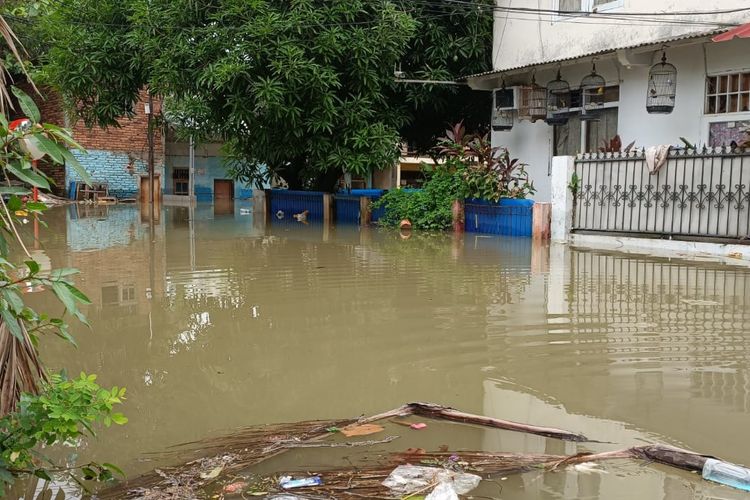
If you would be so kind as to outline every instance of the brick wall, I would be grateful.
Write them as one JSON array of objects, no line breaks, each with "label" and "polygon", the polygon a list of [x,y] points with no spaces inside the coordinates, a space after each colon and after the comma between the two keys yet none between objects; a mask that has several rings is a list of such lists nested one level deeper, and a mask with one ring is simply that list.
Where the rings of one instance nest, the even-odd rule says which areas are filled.
[{"label": "brick wall", "polygon": [[[36,100],[42,116],[42,121],[68,127],[72,130],[74,138],[87,150],[87,154],[75,152],[76,156],[97,183],[107,183],[110,188],[110,194],[119,197],[136,197],[139,188],[140,174],[147,173],[148,146],[147,142],[148,118],[144,106],[148,99],[146,90],[140,92],[140,100],[134,107],[135,115],[131,118],[124,118],[119,121],[120,126],[103,129],[98,127],[88,128],[79,120],[73,122],[65,116],[62,100],[59,94],[48,88],[40,88],[43,98],[27,87],[23,89]],[[58,183],[55,192],[61,195],[69,188],[70,182],[80,180],[74,171],[63,172],[53,166],[48,166],[42,169]],[[158,128],[154,134],[154,150],[155,172],[163,172],[164,158],[164,143],[161,132]],[[153,114],[161,112],[161,100],[155,97]]]}]

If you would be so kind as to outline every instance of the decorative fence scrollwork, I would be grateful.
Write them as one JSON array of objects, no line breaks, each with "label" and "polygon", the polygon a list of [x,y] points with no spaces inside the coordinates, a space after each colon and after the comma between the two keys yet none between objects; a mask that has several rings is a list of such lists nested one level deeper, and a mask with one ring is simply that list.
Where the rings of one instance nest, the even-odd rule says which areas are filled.
[{"label": "decorative fence scrollwork", "polygon": [[576,159],[575,170],[579,179],[578,190],[574,194],[574,209],[573,230],[682,237],[720,238],[750,242],[750,150],[722,148],[698,151],[690,149],[671,150],[666,164],[653,175],[647,169],[644,151],[640,150],[627,153],[605,153],[581,155]]}]

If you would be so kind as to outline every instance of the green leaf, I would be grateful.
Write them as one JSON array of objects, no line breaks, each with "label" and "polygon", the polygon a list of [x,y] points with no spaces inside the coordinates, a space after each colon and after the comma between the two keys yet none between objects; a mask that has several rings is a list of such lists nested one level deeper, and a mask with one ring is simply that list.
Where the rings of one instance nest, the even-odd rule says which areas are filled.
[{"label": "green leaf", "polygon": [[51,158],[55,163],[60,164],[64,163],[65,159],[63,151],[67,150],[66,149],[43,135],[44,134],[37,133],[25,137],[26,140],[34,145],[42,152]]},{"label": "green leaf", "polygon": [[119,476],[124,477],[125,477],[125,473],[117,466],[113,464],[107,463],[109,462],[105,462],[101,465],[108,470],[110,470]]},{"label": "green leaf", "polygon": [[11,211],[16,211],[21,209],[22,207],[22,203],[21,199],[17,196],[16,195],[12,195],[7,202],[7,208]]},{"label": "green leaf", "polygon": [[45,203],[41,202],[27,202],[25,208],[28,210],[32,211],[41,212],[46,210],[49,208]]},{"label": "green leaf", "polygon": [[45,469],[36,469],[33,471],[33,475],[37,477],[46,481],[52,481],[52,478]]},{"label": "green leaf", "polygon": [[50,188],[48,181],[41,175],[31,169],[27,169],[19,168],[11,163],[7,163],[5,166],[6,169],[19,179],[32,185],[33,186],[49,190]]},{"label": "green leaf", "polygon": [[25,115],[35,123],[39,123],[41,120],[39,109],[31,98],[19,88],[14,86],[12,89],[13,94],[17,97],[21,109]]},{"label": "green leaf", "polygon": [[56,327],[57,328],[56,333],[59,337],[68,342],[72,345],[77,348],[78,346],[77,342],[76,342],[74,337],[67,331],[67,326],[63,324]]},{"label": "green leaf", "polygon": [[53,281],[52,284],[53,291],[58,298],[64,305],[67,311],[73,314],[77,312],[77,308],[75,298],[63,282],[57,281]]},{"label": "green leaf", "polygon": [[23,300],[21,298],[18,293],[11,289],[7,288],[0,289],[0,293],[5,300],[6,300],[13,311],[18,314],[23,310],[24,306]]},{"label": "green leaf", "polygon": [[77,274],[80,272],[78,269],[72,268],[61,268],[59,269],[55,269],[51,271],[50,275],[53,280],[59,280],[66,276]]},{"label": "green leaf", "polygon": [[85,304],[91,304],[91,300],[82,292],[74,286],[69,283],[65,282],[61,282],[66,286],[72,295],[79,301]]},{"label": "green leaf", "polygon": [[28,260],[24,262],[27,267],[28,267],[29,271],[29,273],[33,275],[38,273],[40,269],[40,267],[39,263],[34,260]]},{"label": "green leaf", "polygon": [[[14,476],[7,468],[0,466],[0,485],[3,483],[12,484],[14,481]],[[4,491],[4,487],[0,486],[0,491]]]},{"label": "green leaf", "polygon": [[6,309],[0,309],[0,316],[8,327],[12,335],[22,342],[24,341],[24,338],[22,330],[18,322],[18,319],[12,314],[10,310]]},{"label": "green leaf", "polygon": [[86,170],[69,150],[65,149],[63,153],[64,160],[66,166],[72,167],[84,183],[91,185],[93,181],[90,175]]},{"label": "green leaf", "polygon": [[16,186],[0,186],[0,194],[13,194],[21,196],[31,194],[30,190],[24,187]]},{"label": "green leaf", "polygon": [[128,422],[128,418],[126,417],[121,413],[113,413],[111,416],[112,421],[117,424],[119,425],[123,425]]}]

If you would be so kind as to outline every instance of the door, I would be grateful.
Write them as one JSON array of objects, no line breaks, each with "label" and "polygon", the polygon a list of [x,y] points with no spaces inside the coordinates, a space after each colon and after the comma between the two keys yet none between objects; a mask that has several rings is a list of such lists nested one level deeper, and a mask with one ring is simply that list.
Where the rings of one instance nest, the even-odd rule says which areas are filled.
[{"label": "door", "polygon": [[229,180],[219,179],[214,179],[214,200],[229,200],[233,199],[233,181]]}]

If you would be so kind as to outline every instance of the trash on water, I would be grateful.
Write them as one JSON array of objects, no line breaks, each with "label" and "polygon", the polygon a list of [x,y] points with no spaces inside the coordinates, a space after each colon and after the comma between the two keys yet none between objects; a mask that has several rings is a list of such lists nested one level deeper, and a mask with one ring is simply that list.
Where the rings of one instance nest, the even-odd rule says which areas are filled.
[{"label": "trash on water", "polygon": [[281,487],[285,489],[289,489],[322,485],[323,482],[320,476],[313,476],[304,478],[294,479],[290,476],[284,476],[280,478],[279,483]]},{"label": "trash on water", "polygon": [[458,494],[451,483],[445,482],[441,482],[424,500],[459,500]]},{"label": "trash on water", "polygon": [[222,466],[217,466],[210,471],[205,473],[201,473],[200,476],[203,479],[213,479],[219,476],[219,475],[222,471],[224,467]]},{"label": "trash on water", "polygon": [[691,299],[681,299],[682,303],[692,306],[717,306],[722,305],[718,302],[709,300]]},{"label": "trash on water", "polygon": [[[448,483],[456,494],[467,494],[478,486],[481,480],[480,476],[472,474],[453,471],[441,468],[433,467],[406,465],[400,465],[381,483],[388,488],[395,494],[411,494],[426,490],[432,485],[440,483]],[[445,497],[435,497],[436,499]]]},{"label": "trash on water", "polygon": [[750,469],[734,464],[715,459],[709,458],[704,465],[701,476],[705,479],[745,491],[750,491]]},{"label": "trash on water", "polygon": [[592,462],[585,462],[574,465],[573,468],[576,472],[583,473],[602,473],[606,474],[607,472],[600,467],[599,464]]},{"label": "trash on water", "polygon": [[340,432],[347,437],[363,436],[377,433],[382,431],[385,429],[381,426],[376,424],[363,424],[359,425],[353,424],[340,429]]},{"label": "trash on water", "polygon": [[413,429],[418,430],[425,429],[427,426],[427,424],[423,423],[419,422],[421,423],[414,423],[410,425],[410,428]]},{"label": "trash on water", "polygon": [[304,211],[297,214],[293,214],[293,218],[299,222],[303,222],[307,221],[307,217],[309,213],[309,211],[308,210],[304,210]]},{"label": "trash on water", "polygon": [[286,216],[282,210],[278,210],[275,215],[277,219],[281,220],[282,219]]},{"label": "trash on water", "polygon": [[230,494],[240,492],[245,489],[248,485],[248,483],[243,481],[238,481],[240,482],[235,482],[224,486],[223,491]]}]

